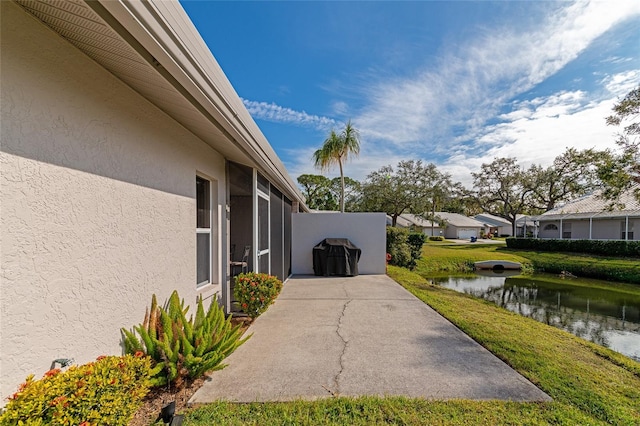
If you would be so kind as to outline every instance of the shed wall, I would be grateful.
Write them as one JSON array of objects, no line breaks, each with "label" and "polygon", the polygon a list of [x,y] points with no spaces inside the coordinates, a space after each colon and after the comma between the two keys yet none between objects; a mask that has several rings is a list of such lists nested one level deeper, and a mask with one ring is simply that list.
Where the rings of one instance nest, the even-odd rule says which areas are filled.
[{"label": "shed wall", "polygon": [[382,213],[300,213],[292,215],[292,274],[313,274],[313,260],[312,251],[313,247],[325,238],[347,238],[363,251],[358,266],[359,274],[384,274],[386,269],[386,215]]}]

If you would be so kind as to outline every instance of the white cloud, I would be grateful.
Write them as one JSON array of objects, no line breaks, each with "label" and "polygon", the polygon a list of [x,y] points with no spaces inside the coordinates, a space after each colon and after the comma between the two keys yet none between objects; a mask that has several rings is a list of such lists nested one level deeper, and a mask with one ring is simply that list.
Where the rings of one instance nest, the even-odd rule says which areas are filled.
[{"label": "white cloud", "polygon": [[[529,30],[518,27],[492,29],[480,34],[471,42],[450,50],[441,57],[436,67],[415,72],[407,78],[383,79],[369,83],[362,91],[365,106],[358,115],[346,102],[337,101],[328,106],[335,116],[354,115],[353,123],[360,131],[362,142],[361,156],[350,161],[345,167],[345,175],[363,181],[369,173],[385,165],[396,165],[400,160],[417,159],[438,164],[441,170],[452,174],[453,178],[471,187],[472,173],[494,157],[516,157],[524,165],[537,164],[548,165],[568,147],[585,148],[615,148],[615,129],[606,126],[604,118],[610,114],[613,103],[640,82],[640,69],[602,77],[598,94],[582,90],[568,90],[511,104],[511,112],[495,115],[515,98],[555,74],[587,48],[597,38],[627,17],[640,14],[640,1],[554,3],[554,12],[544,22]],[[337,120],[294,110],[271,103],[243,100],[253,118],[314,128],[323,131],[343,126]],[[307,173],[318,174],[310,159],[315,148],[292,148],[285,153],[287,169],[293,177]],[[612,57],[606,60],[610,63],[629,62],[624,58]],[[330,177],[339,175],[337,168],[326,174]]]},{"label": "white cloud", "polygon": [[610,93],[617,96],[624,96],[640,84],[640,68],[611,76],[607,76],[602,82]]},{"label": "white cloud", "polygon": [[335,101],[332,106],[332,110],[335,115],[343,116],[347,115],[349,111],[349,107],[347,103],[342,101]]},{"label": "white cloud", "polygon": [[[615,142],[616,129],[606,125],[605,117],[611,114],[611,108],[617,100],[610,96],[606,99],[598,101],[590,101],[582,91],[563,92],[546,97],[541,97],[515,104],[513,112],[500,116],[505,121],[485,128],[483,133],[476,141],[476,145],[482,148],[466,153],[462,151],[449,158],[441,168],[470,188],[472,184],[471,172],[478,170],[482,163],[487,163],[496,157],[515,157],[525,167],[535,164],[548,165],[569,147],[581,150],[590,148],[603,149],[617,149]],[[614,75],[607,81],[624,82],[634,87],[640,84],[640,70],[636,72],[628,72],[623,75]]]},{"label": "white cloud", "polygon": [[327,130],[339,126],[340,123],[333,119],[321,116],[308,114],[303,111],[296,111],[292,109],[280,106],[274,103],[261,102],[242,99],[245,106],[254,119],[261,119],[267,121],[279,123],[287,123],[305,127],[311,127],[320,130]]},{"label": "white cloud", "polygon": [[606,2],[574,2],[554,12],[543,24],[527,31],[516,28],[503,28],[479,34],[474,42],[446,53],[436,68],[416,73],[408,78],[382,81],[372,84],[364,93],[368,102],[361,115],[355,119],[366,134],[374,138],[387,141],[398,146],[413,146],[429,139],[441,146],[450,144],[451,138],[450,128],[456,126],[465,128],[472,135],[508,100],[530,89],[558,71],[575,58],[595,39],[626,18],[640,12],[640,1]]}]

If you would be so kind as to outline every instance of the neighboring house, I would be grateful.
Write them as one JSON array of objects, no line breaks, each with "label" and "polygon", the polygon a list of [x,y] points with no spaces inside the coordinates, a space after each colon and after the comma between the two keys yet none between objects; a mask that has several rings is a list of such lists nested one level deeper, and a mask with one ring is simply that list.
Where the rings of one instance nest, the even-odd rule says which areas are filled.
[{"label": "neighboring house", "polygon": [[403,214],[399,217],[410,223],[409,227],[411,227],[414,231],[421,232],[428,236],[444,236],[443,227],[436,222],[433,222],[416,215],[408,213]]},{"label": "neighboring house", "polygon": [[[396,227],[407,228],[417,232],[421,232],[429,236],[443,236],[443,227],[436,222],[426,220],[419,216],[407,213],[399,215],[396,222]],[[388,215],[386,221],[388,227],[392,225],[392,217]]]},{"label": "neighboring house", "polygon": [[[151,0],[143,2],[74,0],[50,2],[23,0],[0,2],[2,71],[0,179],[1,293],[0,398],[5,399],[30,372],[40,377],[59,358],[73,358],[80,364],[104,354],[122,353],[120,328],[140,324],[154,292],[162,302],[176,289],[190,306],[199,298],[218,300],[230,311],[230,261],[239,259],[249,245],[248,269],[287,278],[291,270],[292,213],[305,209],[304,197],[251,117],[178,1]],[[230,259],[230,247],[236,247],[234,259]],[[384,266],[384,248],[379,261]]]},{"label": "neighboring house", "polygon": [[640,240],[640,202],[633,197],[633,189],[623,194],[619,202],[625,205],[624,209],[608,210],[608,201],[601,199],[599,191],[574,200],[534,218],[539,222],[539,238],[574,239],[625,240]]},{"label": "neighboring house", "polygon": [[436,212],[435,217],[446,222],[444,234],[445,238],[452,239],[468,239],[472,237],[480,238],[481,231],[485,229],[485,227],[483,223],[475,219],[457,213],[441,212]]},{"label": "neighboring house", "polygon": [[[512,224],[507,220],[497,216],[486,213],[475,215],[474,219],[484,223],[485,227],[485,232],[494,236],[512,236]],[[535,236],[537,231],[533,218],[529,216],[520,214],[521,215],[516,215],[516,237],[523,237],[526,235]]]},{"label": "neighboring house", "polygon": [[531,237],[536,238],[538,235],[538,227],[534,217],[527,215],[516,215],[516,237]]},{"label": "neighboring house", "polygon": [[[403,228],[409,228],[412,226],[412,222],[407,219],[403,218],[404,217],[400,214],[397,218],[396,223],[396,227]],[[388,215],[386,215],[386,222],[387,226],[392,226],[393,222],[393,220],[392,216]]]},{"label": "neighboring house", "polygon": [[497,216],[486,213],[475,215],[474,218],[485,225],[485,230],[486,234],[490,234],[493,236],[512,236],[512,224],[505,219]]}]

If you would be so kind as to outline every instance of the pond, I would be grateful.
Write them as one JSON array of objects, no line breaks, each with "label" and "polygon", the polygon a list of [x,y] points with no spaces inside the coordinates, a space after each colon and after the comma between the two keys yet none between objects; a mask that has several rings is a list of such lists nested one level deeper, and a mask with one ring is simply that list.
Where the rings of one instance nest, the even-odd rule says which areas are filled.
[{"label": "pond", "polygon": [[[561,278],[557,275],[543,274],[507,276],[491,272],[476,276],[429,278],[433,282],[441,286],[488,300],[511,311],[561,329],[621,353],[640,362],[640,288],[629,284],[615,283],[591,279]],[[504,271],[507,275],[514,272]]]}]

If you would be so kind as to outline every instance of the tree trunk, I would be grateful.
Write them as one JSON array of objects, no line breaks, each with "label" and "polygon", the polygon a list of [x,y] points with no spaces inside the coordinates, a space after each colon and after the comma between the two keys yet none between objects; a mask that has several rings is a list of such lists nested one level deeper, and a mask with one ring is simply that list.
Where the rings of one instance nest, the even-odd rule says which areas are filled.
[{"label": "tree trunk", "polygon": [[345,186],[344,182],[343,167],[342,162],[339,158],[338,161],[340,170],[341,182],[340,205],[340,212],[344,214],[344,186]]},{"label": "tree trunk", "polygon": [[431,226],[431,235],[432,237],[436,235],[434,235],[434,230],[435,212],[435,197],[434,197],[432,205],[432,209]]}]

